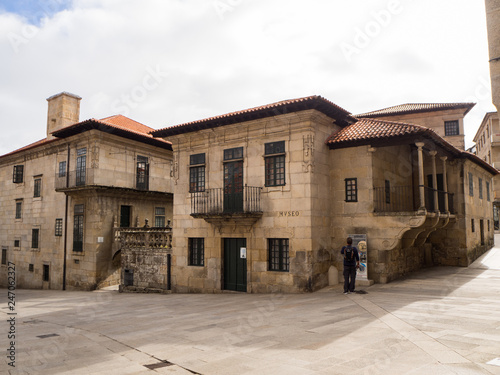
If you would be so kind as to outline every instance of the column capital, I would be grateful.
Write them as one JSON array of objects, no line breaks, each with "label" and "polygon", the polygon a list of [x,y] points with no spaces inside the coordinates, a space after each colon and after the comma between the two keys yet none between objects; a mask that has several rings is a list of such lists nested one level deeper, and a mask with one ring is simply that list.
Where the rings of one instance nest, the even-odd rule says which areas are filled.
[{"label": "column capital", "polygon": [[423,147],[425,144],[424,142],[416,142],[415,144],[419,149]]},{"label": "column capital", "polygon": [[441,156],[440,158],[443,162],[447,160],[448,157],[446,156]]},{"label": "column capital", "polygon": [[430,153],[429,154],[433,157],[435,157],[437,155],[437,151],[433,150],[428,152]]}]

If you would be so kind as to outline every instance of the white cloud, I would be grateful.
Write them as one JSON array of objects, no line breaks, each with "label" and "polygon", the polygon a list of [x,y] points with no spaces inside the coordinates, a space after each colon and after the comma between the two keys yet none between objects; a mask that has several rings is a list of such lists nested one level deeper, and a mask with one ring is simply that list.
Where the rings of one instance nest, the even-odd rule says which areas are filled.
[{"label": "white cloud", "polygon": [[[29,25],[25,19],[11,14],[0,14],[0,121],[3,130],[0,145],[0,155],[45,137],[46,98],[61,91],[69,91],[81,96],[81,119],[106,117],[122,109],[131,118],[157,128],[285,99],[315,94],[322,95],[354,113],[363,112],[412,101],[463,101],[475,97],[479,103],[466,119],[467,139],[471,140],[484,112],[492,109],[488,95],[481,87],[488,74],[484,3],[461,0],[411,0],[308,1],[180,0],[113,1],[77,0],[67,9],[46,17],[37,27]],[[343,44],[354,45],[358,50],[348,61],[342,49]],[[366,45],[355,46],[358,30],[370,36]],[[158,80],[148,78],[153,70],[161,73]],[[20,37],[16,46],[11,40],[14,34]],[[223,13],[215,6],[227,5]]]}]

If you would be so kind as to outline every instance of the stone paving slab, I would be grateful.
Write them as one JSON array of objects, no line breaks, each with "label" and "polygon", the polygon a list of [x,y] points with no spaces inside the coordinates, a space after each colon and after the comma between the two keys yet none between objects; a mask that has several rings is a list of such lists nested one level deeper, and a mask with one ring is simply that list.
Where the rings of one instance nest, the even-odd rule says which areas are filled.
[{"label": "stone paving slab", "polygon": [[494,248],[468,268],[432,268],[413,274],[406,279],[387,284],[362,287],[368,293],[344,295],[340,286],[330,287],[312,294],[278,295],[224,294],[122,294],[112,290],[85,292],[26,290],[16,290],[16,368],[9,366],[6,354],[9,346],[8,329],[7,291],[0,288],[0,374],[34,374],[39,375],[72,374],[140,375],[165,374],[349,374],[431,374],[435,375],[478,374],[500,374],[500,367],[493,364],[500,355],[500,249]]}]

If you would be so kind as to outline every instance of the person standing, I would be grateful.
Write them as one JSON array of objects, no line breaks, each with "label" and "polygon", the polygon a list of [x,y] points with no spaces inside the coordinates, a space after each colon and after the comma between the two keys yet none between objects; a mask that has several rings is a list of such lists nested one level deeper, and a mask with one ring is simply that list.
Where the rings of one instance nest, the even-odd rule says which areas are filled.
[{"label": "person standing", "polygon": [[357,248],[352,245],[352,238],[348,236],[347,241],[347,245],[342,247],[341,252],[343,256],[344,260],[343,261],[344,269],[343,273],[344,277],[344,295],[355,291],[355,285],[356,271],[359,266],[359,253]]}]

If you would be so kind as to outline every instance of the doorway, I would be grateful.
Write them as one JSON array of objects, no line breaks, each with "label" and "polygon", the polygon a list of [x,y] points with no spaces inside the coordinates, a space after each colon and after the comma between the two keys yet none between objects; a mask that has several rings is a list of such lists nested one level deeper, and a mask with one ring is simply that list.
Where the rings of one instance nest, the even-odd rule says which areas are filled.
[{"label": "doorway", "polygon": [[122,205],[120,209],[120,227],[123,228],[130,227],[131,219],[131,206]]},{"label": "doorway", "polygon": [[246,247],[246,238],[224,238],[223,243],[224,263],[223,282],[224,290],[228,290],[246,292],[247,290],[247,270]]}]

